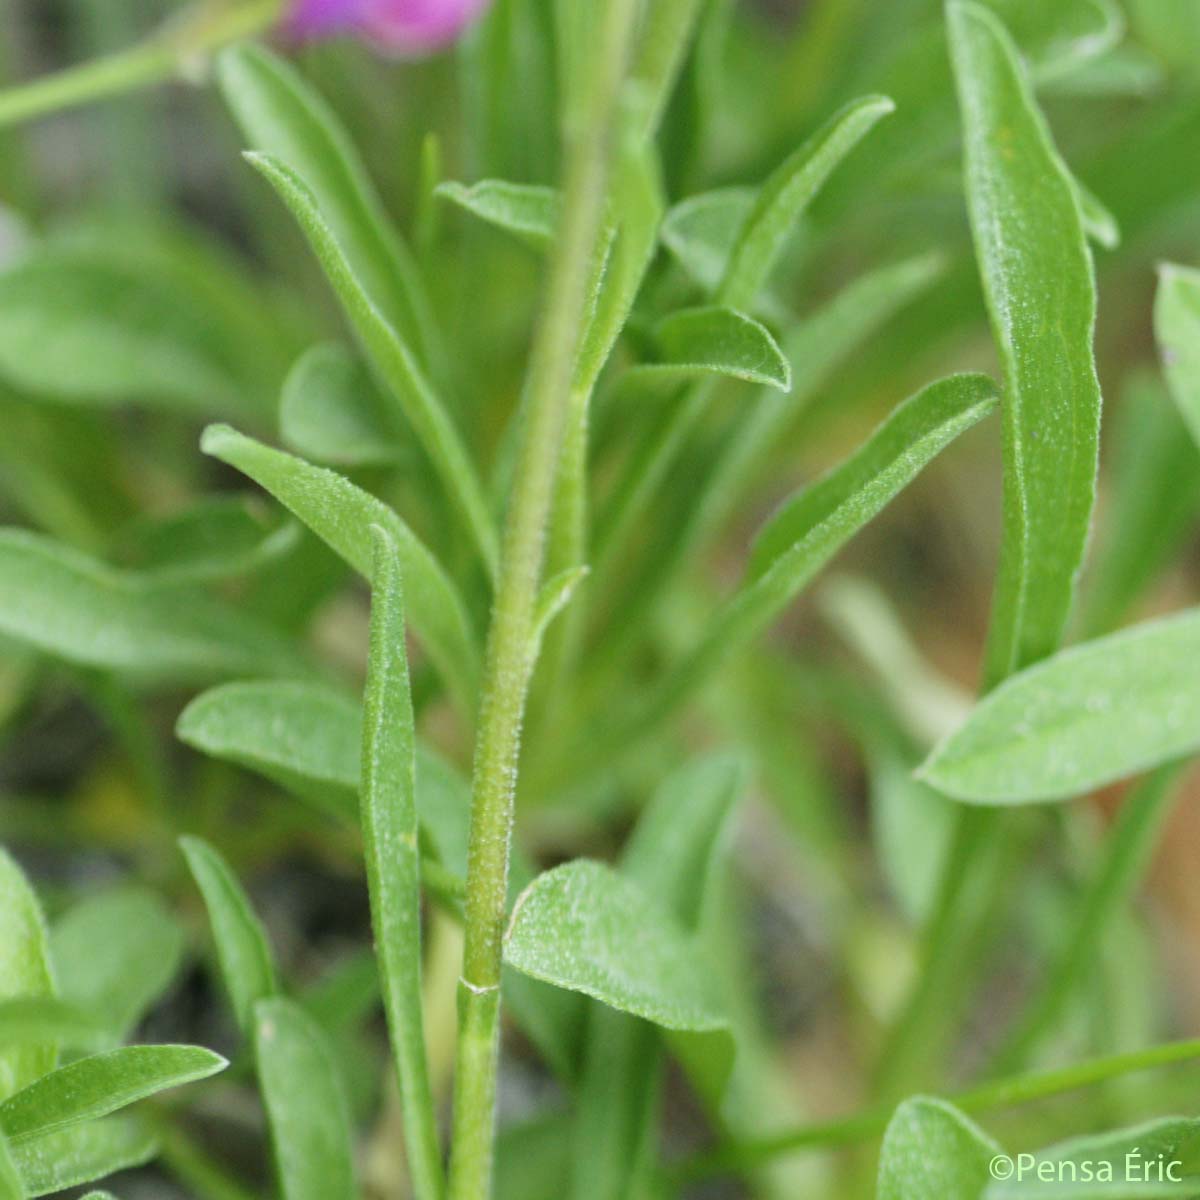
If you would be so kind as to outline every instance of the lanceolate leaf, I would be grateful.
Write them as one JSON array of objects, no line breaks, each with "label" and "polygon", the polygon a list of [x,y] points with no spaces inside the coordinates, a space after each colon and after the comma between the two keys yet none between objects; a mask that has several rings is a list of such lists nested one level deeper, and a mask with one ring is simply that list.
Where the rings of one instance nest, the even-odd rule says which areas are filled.
[{"label": "lanceolate leaf", "polygon": [[440,184],[436,190],[437,194],[484,221],[508,232],[541,250],[551,245],[558,223],[562,197],[557,190],[545,186],[512,183],[500,180],[484,180],[470,186],[451,181]]},{"label": "lanceolate leaf", "polygon": [[[52,998],[56,991],[45,923],[37,898],[17,863],[0,847],[0,996]],[[55,1066],[57,1052],[54,1038],[0,1046],[0,1100],[23,1087]]]},{"label": "lanceolate leaf", "polygon": [[1100,394],[1092,354],[1095,299],[1092,267],[1072,178],[1056,151],[1011,38],[992,12],[968,0],[950,0],[946,14],[964,132],[967,197],[979,266],[1004,373],[1005,533],[989,649],[988,678],[992,683],[1055,650],[1061,640],[1087,538],[1094,497],[1099,433]]},{"label": "lanceolate leaf", "polygon": [[1173,398],[1194,439],[1200,446],[1200,270],[1165,263],[1160,269],[1159,282],[1155,306],[1155,328],[1166,375]]},{"label": "lanceolate leaf", "polygon": [[228,1063],[220,1056],[200,1047],[163,1045],[126,1047],[80,1059],[43,1076],[0,1104],[0,1125],[11,1146],[108,1114],[159,1091],[202,1079],[223,1070]]},{"label": "lanceolate leaf", "polygon": [[924,780],[957,799],[986,804],[1013,804],[1068,798],[1200,749],[1200,681],[1194,668],[1200,648],[1200,610],[1194,609],[1068,649],[1012,677],[977,705],[964,726],[939,745],[921,769]]},{"label": "lanceolate leaf", "polygon": [[103,1179],[117,1172],[144,1164],[157,1154],[157,1139],[141,1122],[126,1118],[109,1118],[71,1127],[62,1131],[31,1139],[11,1148],[11,1153],[28,1197],[37,1197]]},{"label": "lanceolate leaf", "polygon": [[354,274],[354,268],[338,242],[303,174],[271,155],[251,154],[247,158],[273,186],[306,234],[364,348],[383,381],[399,403],[438,472],[448,496],[459,511],[488,569],[494,573],[498,557],[498,538],[484,490],[460,436],[413,353],[381,313]]},{"label": "lanceolate leaf", "polygon": [[231,675],[302,675],[310,672],[299,651],[272,630],[218,602],[196,593],[182,595],[146,587],[135,574],[118,571],[50,539],[22,530],[0,529],[0,632],[66,662],[152,679],[202,680]]},{"label": "lanceolate leaf", "polygon": [[415,730],[405,645],[403,594],[395,545],[380,526],[373,529],[376,541],[372,591],[370,652],[363,718],[361,797],[363,839],[375,943],[389,1032],[395,1058],[414,1193],[421,1200],[433,1200],[443,1191],[443,1176],[423,1032],[421,981],[421,903],[416,794]]},{"label": "lanceolate leaf", "polygon": [[227,426],[212,426],[204,432],[201,449],[242,471],[265,488],[363,576],[370,579],[372,564],[369,528],[373,523],[385,527],[395,540],[402,563],[413,623],[457,699],[470,709],[479,662],[461,598],[438,562],[394,511],[341,476],[243,436]]},{"label": "lanceolate leaf", "polygon": [[274,994],[277,989],[275,967],[265,932],[236,877],[223,858],[207,843],[197,837],[182,837],[180,844],[191,872],[204,898],[224,982],[239,1026],[244,1034],[252,1035],[254,1006],[258,1000]]},{"label": "lanceolate leaf", "polygon": [[978,1200],[992,1178],[989,1166],[995,1156],[1002,1154],[1001,1147],[962,1113],[945,1101],[921,1096],[904,1101],[896,1111],[886,1131],[881,1151],[877,1194],[878,1200]]},{"label": "lanceolate leaf", "polygon": [[354,1200],[359,1195],[354,1176],[350,1121],[338,1074],[323,1032],[294,1002],[282,997],[262,999],[255,1005],[255,1042],[258,1071],[274,1147],[276,1167],[283,1200]]}]

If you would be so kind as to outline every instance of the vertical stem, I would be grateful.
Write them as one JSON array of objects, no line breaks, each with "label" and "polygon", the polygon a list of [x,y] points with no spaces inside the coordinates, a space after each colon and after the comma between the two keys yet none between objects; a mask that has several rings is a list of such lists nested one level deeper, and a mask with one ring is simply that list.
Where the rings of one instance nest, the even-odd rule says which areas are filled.
[{"label": "vertical stem", "polygon": [[600,15],[591,76],[577,116],[565,126],[566,173],[563,215],[530,371],[526,419],[510,501],[488,647],[475,758],[468,867],[463,970],[459,988],[459,1030],[450,1190],[451,1200],[483,1200],[490,1194],[498,1049],[502,932],[506,914],[509,855],[521,726],[531,669],[531,634],[544,553],[544,542],[575,359],[585,317],[592,252],[603,218],[615,111],[638,10],[637,0],[608,0]]}]

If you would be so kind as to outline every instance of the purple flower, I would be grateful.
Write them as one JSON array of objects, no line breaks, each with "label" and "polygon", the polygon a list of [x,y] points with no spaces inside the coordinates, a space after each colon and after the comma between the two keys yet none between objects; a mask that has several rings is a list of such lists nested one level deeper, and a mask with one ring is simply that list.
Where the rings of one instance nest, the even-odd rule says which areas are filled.
[{"label": "purple flower", "polygon": [[350,33],[365,37],[382,48],[403,54],[432,50],[448,44],[487,6],[488,0],[292,0],[286,23],[287,32],[299,40],[310,40]]}]

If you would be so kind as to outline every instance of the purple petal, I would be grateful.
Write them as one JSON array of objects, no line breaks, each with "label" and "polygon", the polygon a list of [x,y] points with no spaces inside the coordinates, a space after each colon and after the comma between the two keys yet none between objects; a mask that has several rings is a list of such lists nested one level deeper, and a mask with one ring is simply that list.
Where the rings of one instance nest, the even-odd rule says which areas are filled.
[{"label": "purple petal", "polygon": [[285,27],[289,35],[298,40],[306,40],[326,37],[355,29],[361,23],[364,10],[372,0],[292,0],[285,22]]},{"label": "purple petal", "polygon": [[382,47],[402,53],[435,49],[451,42],[486,8],[489,0],[364,0],[358,25],[363,33]]}]

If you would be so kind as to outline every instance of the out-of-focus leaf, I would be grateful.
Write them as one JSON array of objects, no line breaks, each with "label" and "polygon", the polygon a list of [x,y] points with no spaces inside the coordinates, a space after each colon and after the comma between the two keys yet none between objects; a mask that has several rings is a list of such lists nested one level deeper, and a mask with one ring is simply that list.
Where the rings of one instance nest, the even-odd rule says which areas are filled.
[{"label": "out-of-focus leaf", "polygon": [[295,548],[301,531],[294,522],[272,522],[251,497],[217,496],[202,499],[168,518],[141,518],[124,530],[117,541],[120,560],[145,584],[159,586],[175,586],[204,583],[250,573],[274,562]]},{"label": "out-of-focus leaf", "polygon": [[28,1197],[37,1197],[97,1181],[122,1170],[140,1166],[154,1157],[158,1148],[156,1136],[141,1122],[127,1117],[92,1121],[30,1140],[13,1147],[11,1152]]},{"label": "out-of-focus leaf", "polygon": [[494,574],[498,558],[498,537],[483,486],[454,422],[433,389],[413,352],[372,301],[371,295],[355,275],[355,268],[335,235],[315,195],[302,174],[282,160],[269,155],[250,154],[247,159],[270,182],[302,228],[327,275],[361,343],[383,381],[403,411],[440,476],[451,503],[457,508],[487,567]]},{"label": "out-of-focus leaf", "polygon": [[0,1200],[24,1200],[26,1192],[5,1139],[0,1134]]},{"label": "out-of-focus leaf", "polygon": [[51,932],[51,946],[61,996],[104,1023],[118,1041],[123,1038],[170,985],[180,966],[186,938],[178,922],[154,892],[135,886],[122,886],[82,900],[55,923]]},{"label": "out-of-focus leaf", "polygon": [[393,510],[341,476],[250,439],[225,426],[211,426],[203,433],[202,450],[233,466],[259,483],[363,576],[369,579],[372,567],[369,528],[373,523],[386,528],[396,541],[402,561],[413,625],[444,675],[448,687],[469,712],[472,706],[479,659],[461,597],[437,560]]},{"label": "out-of-focus leaf", "polygon": [[715,291],[724,275],[734,243],[755,202],[754,189],[737,187],[699,194],[684,200],[670,209],[664,217],[661,233],[663,243],[682,268],[707,292]]},{"label": "out-of-focus leaf", "polygon": [[280,1188],[285,1200],[354,1200],[358,1195],[354,1172],[350,1120],[337,1072],[323,1032],[298,1005],[282,996],[259,1000],[255,1007],[255,1043],[258,1072],[270,1127]]},{"label": "out-of-focus leaf", "polygon": [[193,877],[203,896],[221,968],[221,973],[239,1026],[245,1035],[252,1033],[254,1005],[261,999],[274,994],[277,989],[275,967],[264,929],[236,877],[226,862],[211,845],[196,837],[182,837],[180,844]]},{"label": "out-of-focus leaf", "polygon": [[301,675],[311,673],[298,648],[268,628],[225,605],[200,594],[181,594],[146,587],[135,574],[111,568],[52,540],[24,530],[0,529],[0,632],[66,662],[153,679],[202,680],[231,675]]},{"label": "out-of-focus leaf", "polygon": [[1069,648],[1011,678],[977,704],[965,725],[940,744],[922,767],[919,775],[938,790],[961,800],[984,804],[1016,804],[1068,798],[1200,749],[1200,678],[1194,668],[1200,648],[1200,610],[1194,609]]},{"label": "out-of-focus leaf", "polygon": [[1200,445],[1200,270],[1165,263],[1160,269],[1159,282],[1155,305],[1155,328],[1165,372],[1173,398],[1195,441]]},{"label": "out-of-focus leaf", "polygon": [[560,1200],[568,1194],[572,1124],[567,1114],[556,1112],[523,1124],[501,1129],[497,1138],[494,1188],[497,1200]]},{"label": "out-of-focus leaf", "polygon": [[361,807],[364,851],[380,982],[399,1084],[407,1154],[415,1195],[421,1200],[432,1200],[443,1192],[444,1180],[424,1037],[421,979],[421,892],[414,720],[405,643],[403,594],[396,546],[380,526],[373,529],[376,542],[372,589],[370,648],[363,712]]},{"label": "out-of-focus leaf", "polygon": [[[19,866],[4,849],[0,847],[0,996],[52,998],[56,990],[51,956],[44,917],[35,895]],[[54,1067],[57,1057],[55,1039],[26,1044],[8,1045],[0,1048],[0,1100],[17,1091]]]},{"label": "out-of-focus leaf", "polygon": [[718,1033],[727,1030],[727,1021],[709,999],[709,985],[694,948],[675,921],[632,881],[593,860],[577,860],[539,875],[519,897],[504,942],[505,961],[517,970],[560,987],[580,992],[669,1029]]},{"label": "out-of-focus leaf", "polygon": [[511,234],[539,249],[546,249],[553,241],[561,206],[561,194],[555,189],[544,186],[512,183],[500,180],[484,180],[469,186],[451,180],[437,186],[436,194],[484,221]]},{"label": "out-of-focus leaf", "polygon": [[218,81],[224,98],[252,148],[274,156],[303,175],[352,271],[385,319],[418,348],[423,361],[428,361],[433,351],[433,323],[413,258],[387,217],[381,201],[349,137],[328,104],[289,64],[259,46],[239,45],[225,51],[218,60]]},{"label": "out-of-focus leaf", "polygon": [[82,1058],[46,1074],[0,1104],[0,1127],[12,1146],[106,1115],[157,1092],[212,1076],[228,1065],[225,1059],[209,1050],[194,1046],[155,1045],[125,1047]]},{"label": "out-of-focus leaf", "polygon": [[954,0],[947,7],[949,37],[964,129],[966,189],[979,266],[1004,373],[1005,487],[1005,531],[986,672],[990,683],[1056,650],[1063,635],[1086,542],[1095,494],[1101,398],[1091,349],[1096,305],[1091,261],[1072,177],[1056,151],[1011,37],[990,10],[965,0]]},{"label": "out-of-focus leaf", "polygon": [[907,1100],[898,1107],[886,1131],[880,1156],[877,1200],[978,1200],[992,1178],[988,1165],[1002,1152],[999,1145],[967,1117],[945,1101],[919,1096]]},{"label": "out-of-focus leaf", "polygon": [[1119,41],[1125,30],[1125,19],[1115,0],[1058,0],[1053,4],[1046,4],[1039,0],[983,0],[984,6],[992,10],[1010,32],[1026,59],[1030,62],[1039,85],[1068,75],[1082,64],[1111,50]]},{"label": "out-of-focus leaf", "polygon": [[112,1030],[95,1016],[76,1005],[49,995],[36,996],[20,995],[10,999],[0,1000],[0,1049],[32,1045],[56,1045],[69,1048],[96,1048],[111,1040]]},{"label": "out-of-focus leaf", "polygon": [[404,454],[396,436],[385,420],[377,386],[362,363],[344,347],[334,342],[311,347],[295,364],[284,382],[279,414],[281,439],[292,449],[314,461],[349,467],[395,463]]},{"label": "out-of-focus leaf", "polygon": [[1072,183],[1075,189],[1083,227],[1087,235],[1104,249],[1113,250],[1119,246],[1121,239],[1120,229],[1115,216],[1077,177],[1072,176]]},{"label": "out-of-focus leaf", "polygon": [[589,568],[584,566],[565,569],[546,580],[539,591],[536,606],[531,639],[532,653],[535,658],[547,630],[556,618],[569,603],[576,590],[589,573]]}]

